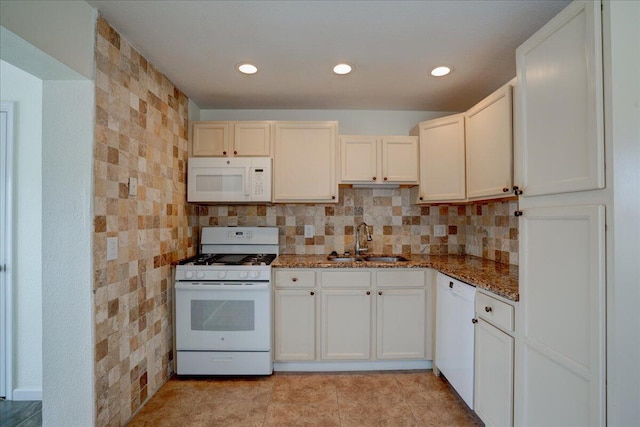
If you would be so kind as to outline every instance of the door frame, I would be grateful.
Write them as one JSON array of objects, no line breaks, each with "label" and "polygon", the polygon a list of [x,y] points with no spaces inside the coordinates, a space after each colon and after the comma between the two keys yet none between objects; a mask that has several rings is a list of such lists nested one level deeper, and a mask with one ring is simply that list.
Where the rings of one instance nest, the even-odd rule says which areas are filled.
[{"label": "door frame", "polygon": [[0,112],[6,114],[6,144],[0,147],[0,161],[5,162],[5,174],[3,183],[0,187],[0,209],[4,212],[0,217],[0,232],[5,237],[0,243],[0,265],[2,272],[0,283],[4,282],[4,286],[0,288],[0,328],[2,333],[0,339],[1,348],[0,353],[0,392],[4,391],[5,400],[13,400],[13,380],[12,376],[13,370],[13,333],[13,312],[12,265],[13,243],[12,227],[13,199],[13,153],[14,140],[13,136],[14,120],[14,103],[3,101],[0,105]]}]

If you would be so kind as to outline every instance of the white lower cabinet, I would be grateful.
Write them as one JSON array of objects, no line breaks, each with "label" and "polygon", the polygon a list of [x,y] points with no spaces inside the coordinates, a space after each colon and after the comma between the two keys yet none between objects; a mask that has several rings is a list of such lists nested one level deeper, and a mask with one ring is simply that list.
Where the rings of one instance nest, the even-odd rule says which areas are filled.
[{"label": "white lower cabinet", "polygon": [[322,340],[321,347],[323,360],[344,360],[353,359],[366,360],[370,359],[371,315],[371,290],[326,290],[322,289],[322,312],[321,319]]},{"label": "white lower cabinet", "polygon": [[425,357],[425,288],[419,289],[381,289],[377,291],[376,299],[377,313],[377,351],[376,355],[378,359],[417,359]]},{"label": "white lower cabinet", "polygon": [[477,292],[475,302],[477,322],[475,328],[474,409],[477,414],[487,426],[513,426],[514,357],[514,339],[512,335],[514,328],[514,306],[491,296],[483,292]]},{"label": "white lower cabinet", "polygon": [[275,328],[276,332],[275,349],[275,360],[295,360],[299,361],[315,359],[315,341],[316,291],[307,289],[277,289],[275,293]]}]

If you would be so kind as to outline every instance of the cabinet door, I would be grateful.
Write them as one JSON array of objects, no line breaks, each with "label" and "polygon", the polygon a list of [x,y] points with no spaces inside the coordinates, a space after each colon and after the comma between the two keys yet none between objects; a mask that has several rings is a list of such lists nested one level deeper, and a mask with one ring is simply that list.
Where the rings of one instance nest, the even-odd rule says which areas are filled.
[{"label": "cabinet door", "polygon": [[465,116],[466,148],[467,197],[472,199],[504,197],[509,195],[512,185],[513,161],[512,110],[512,93],[510,84],[507,84],[483,100],[467,112]]},{"label": "cabinet door", "polygon": [[193,123],[192,128],[192,156],[199,157],[206,156],[204,157],[227,156],[229,153],[229,134],[230,128],[228,123],[219,123]]},{"label": "cabinet door", "polygon": [[604,206],[569,206],[524,209],[520,221],[520,300],[517,312],[517,323],[520,336],[516,345],[516,425],[558,426],[577,425],[605,425],[605,321]]},{"label": "cabinet door", "polygon": [[360,290],[322,290],[322,313],[321,317],[322,343],[322,359],[331,360],[357,359],[366,360],[370,358],[371,300],[370,291]]},{"label": "cabinet door", "polygon": [[378,149],[377,138],[374,136],[341,136],[341,182],[349,183],[352,182],[377,182],[381,180],[378,168]]},{"label": "cabinet door", "polygon": [[234,124],[234,141],[233,156],[270,156],[271,150],[271,125],[267,122],[239,122]]},{"label": "cabinet door", "polygon": [[420,182],[418,203],[433,201],[452,201],[465,199],[465,153],[464,115],[460,114],[420,123],[420,145],[419,149],[420,163]]},{"label": "cabinet door", "polygon": [[418,183],[418,138],[410,136],[399,137],[391,136],[383,137],[381,142],[382,148],[382,181],[385,182],[412,184]]},{"label": "cabinet door", "polygon": [[525,196],[551,194],[604,188],[603,79],[602,75],[601,2],[587,1],[576,1],[571,4],[516,50],[518,108],[520,133],[518,139],[522,153],[521,180]]},{"label": "cabinet door", "polygon": [[510,336],[481,319],[476,323],[475,332],[475,395],[474,410],[487,426],[513,426],[513,381],[514,339]]},{"label": "cabinet door", "polygon": [[425,289],[410,289],[398,290],[382,289],[377,291],[377,359],[423,359],[425,355]]},{"label": "cabinet door", "polygon": [[315,360],[315,338],[316,296],[314,290],[275,290],[275,360]]},{"label": "cabinet door", "polygon": [[276,122],[275,127],[274,184],[274,202],[337,202],[338,189],[337,185],[336,164],[337,122]]}]

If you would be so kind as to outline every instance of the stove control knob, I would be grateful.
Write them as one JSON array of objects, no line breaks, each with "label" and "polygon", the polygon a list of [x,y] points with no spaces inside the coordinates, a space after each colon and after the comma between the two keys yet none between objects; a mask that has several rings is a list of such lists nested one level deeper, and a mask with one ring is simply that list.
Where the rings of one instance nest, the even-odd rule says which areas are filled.
[{"label": "stove control knob", "polygon": [[223,279],[227,276],[227,272],[225,271],[221,271],[218,273],[218,277],[222,279]]},{"label": "stove control knob", "polygon": [[199,279],[203,279],[205,277],[205,273],[203,271],[199,271],[196,273],[196,277]]},{"label": "stove control knob", "polygon": [[194,277],[192,276],[194,275],[192,271],[186,271],[185,273],[185,277],[186,279],[190,279]]},{"label": "stove control knob", "polygon": [[252,279],[256,279],[260,276],[260,272],[258,271],[252,271],[249,273],[249,277]]},{"label": "stove control knob", "polygon": [[244,271],[240,273],[239,277],[242,279],[246,279],[248,276],[248,272],[246,271]]}]

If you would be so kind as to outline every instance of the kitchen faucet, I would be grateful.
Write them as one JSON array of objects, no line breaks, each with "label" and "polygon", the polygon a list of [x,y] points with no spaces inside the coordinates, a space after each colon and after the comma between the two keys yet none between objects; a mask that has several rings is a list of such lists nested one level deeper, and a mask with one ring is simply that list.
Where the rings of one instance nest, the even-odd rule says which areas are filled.
[{"label": "kitchen faucet", "polygon": [[367,241],[372,241],[372,237],[369,230],[369,226],[364,222],[362,222],[356,227],[355,238],[356,242],[355,243],[355,255],[358,256],[363,252],[367,251],[369,249],[366,247],[362,248],[360,245],[360,228],[364,225],[366,236]]}]

